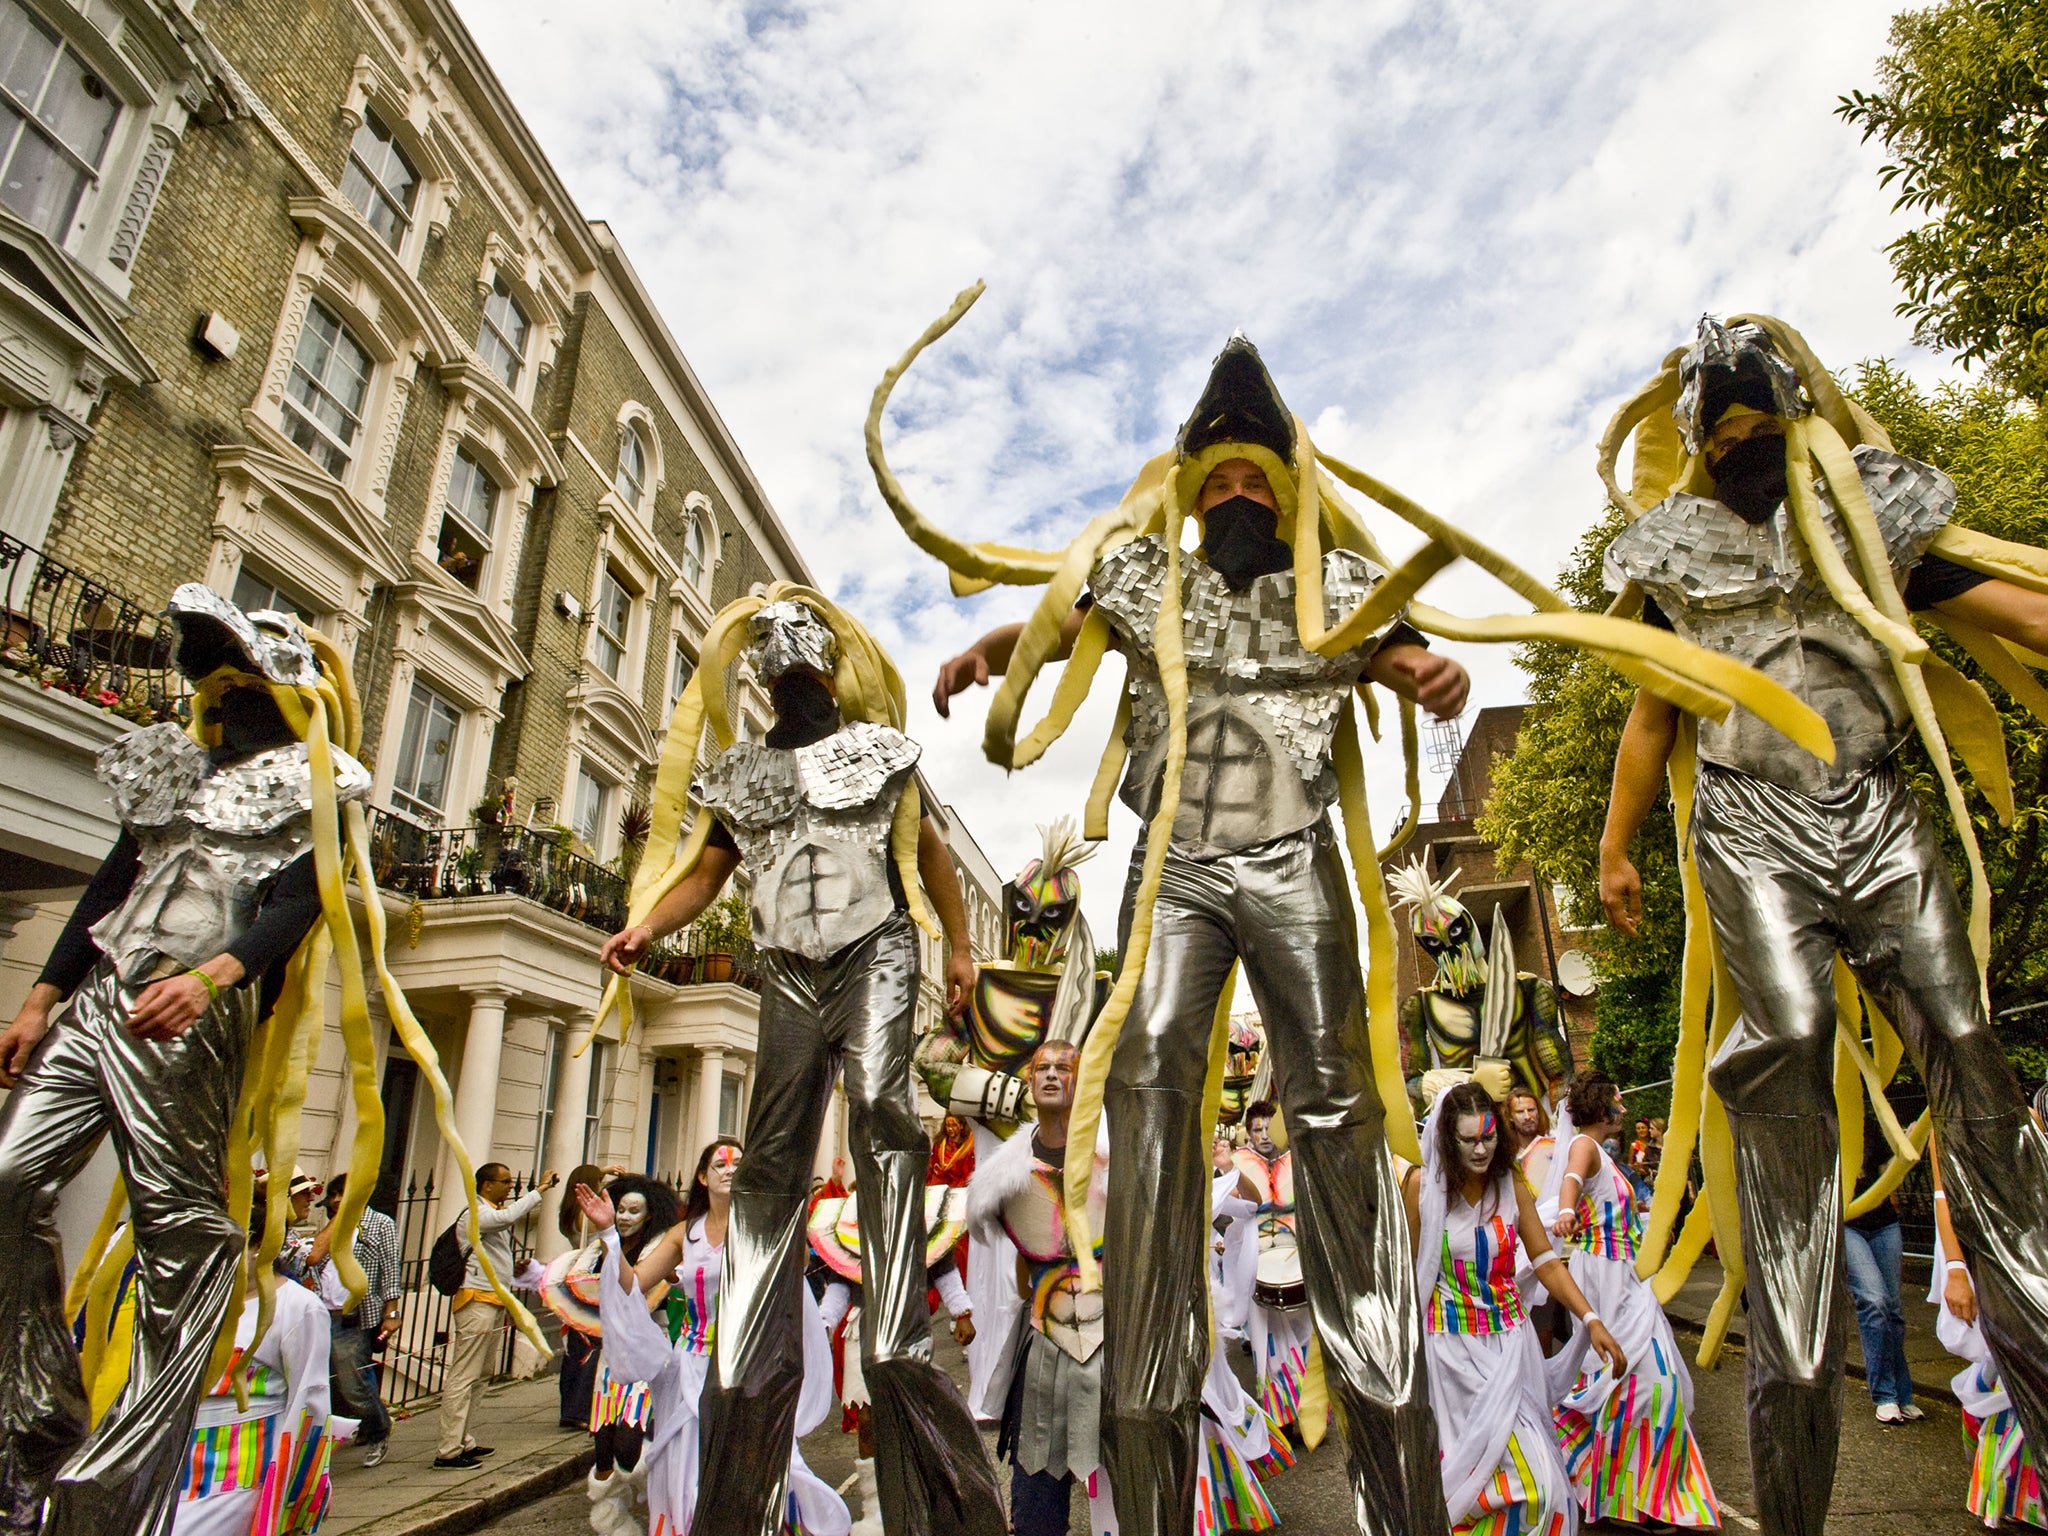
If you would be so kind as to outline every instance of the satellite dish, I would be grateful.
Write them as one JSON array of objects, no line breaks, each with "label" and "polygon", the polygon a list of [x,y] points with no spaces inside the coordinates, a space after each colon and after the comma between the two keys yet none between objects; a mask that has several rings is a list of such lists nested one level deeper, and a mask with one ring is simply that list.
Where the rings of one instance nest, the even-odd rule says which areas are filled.
[{"label": "satellite dish", "polygon": [[1599,981],[1592,964],[1583,951],[1573,948],[1559,955],[1556,964],[1556,972],[1559,984],[1569,994],[1576,997],[1590,996],[1598,989]]}]

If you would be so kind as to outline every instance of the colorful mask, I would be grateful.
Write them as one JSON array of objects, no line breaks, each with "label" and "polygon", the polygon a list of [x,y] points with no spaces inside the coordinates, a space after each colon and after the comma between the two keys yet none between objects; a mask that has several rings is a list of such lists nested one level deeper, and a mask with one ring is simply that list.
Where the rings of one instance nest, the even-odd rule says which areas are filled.
[{"label": "colorful mask", "polygon": [[1478,941],[1476,926],[1467,908],[1448,894],[1460,871],[1455,868],[1441,880],[1432,880],[1419,857],[1388,874],[1387,884],[1396,904],[1409,908],[1410,927],[1418,946],[1435,961],[1437,991],[1460,996],[1484,988],[1488,973],[1488,963]]},{"label": "colorful mask", "polygon": [[1027,863],[1016,879],[1006,884],[1003,893],[1010,959],[1017,965],[1036,970],[1054,970],[1066,962],[1081,894],[1077,866],[1095,851],[1077,835],[1071,819],[1067,818],[1041,828],[1042,856]]},{"label": "colorful mask", "polygon": [[1465,1173],[1483,1174],[1490,1168],[1498,1142],[1499,1124],[1496,1116],[1491,1112],[1460,1115],[1456,1130],[1460,1161]]}]

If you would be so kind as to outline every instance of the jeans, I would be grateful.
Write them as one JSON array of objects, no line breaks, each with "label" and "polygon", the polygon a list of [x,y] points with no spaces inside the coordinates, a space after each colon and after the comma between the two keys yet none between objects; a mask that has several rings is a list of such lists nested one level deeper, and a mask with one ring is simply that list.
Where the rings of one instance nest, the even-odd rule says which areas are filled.
[{"label": "jeans", "polygon": [[1855,1304],[1871,1399],[1878,1404],[1890,1402],[1903,1406],[1912,1403],[1912,1385],[1904,1349],[1905,1333],[1901,1275],[1902,1229],[1895,1223],[1868,1234],[1852,1228],[1845,1229],[1848,1282]]},{"label": "jeans", "polygon": [[338,1314],[330,1314],[330,1367],[331,1399],[335,1412],[361,1421],[355,1444],[365,1447],[381,1443],[390,1437],[391,1419],[381,1400],[375,1351],[381,1346],[377,1335]]}]

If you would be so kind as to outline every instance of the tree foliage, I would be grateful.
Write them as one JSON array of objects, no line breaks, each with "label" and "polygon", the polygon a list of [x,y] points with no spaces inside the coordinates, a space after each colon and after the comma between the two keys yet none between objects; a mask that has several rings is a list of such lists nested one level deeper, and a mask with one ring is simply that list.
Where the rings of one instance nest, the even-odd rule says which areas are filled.
[{"label": "tree foliage", "polygon": [[1983,364],[2034,401],[2048,397],[2048,8],[2038,0],[1949,0],[1893,18],[1889,52],[1877,65],[1877,90],[1842,97],[1838,114],[1883,144],[1890,158],[1880,176],[1898,192],[1895,208],[1927,216],[1927,222],[1892,242],[1888,252],[1906,297],[1898,312],[1915,320],[1917,340]]},{"label": "tree foliage", "polygon": [[[1562,646],[1527,646],[1516,653],[1533,701],[1512,756],[1496,766],[1494,796],[1479,822],[1480,833],[1500,846],[1503,866],[1526,857],[1542,876],[1565,887],[1578,921],[1599,922],[1598,849],[1616,751],[1633,695],[1632,685],[1586,654]],[[2039,414],[1994,381],[1924,392],[1888,363],[1861,367],[1851,392],[1890,432],[1899,451],[1942,468],[1958,482],[1957,522],[2015,541],[2048,545],[2048,433]],[[1666,795],[1646,822],[1631,853],[1644,879],[1644,934],[1635,940],[1603,926],[1586,936],[1603,976],[1592,1048],[1593,1062],[1625,1085],[1665,1077],[1675,1036],[1683,925],[1672,812]],[[2018,812],[2011,828],[1999,827],[1979,794],[1967,790],[1993,886],[1994,926],[1990,976],[1994,1009],[2048,998],[2048,734],[1982,676],[2005,722]],[[1559,590],[1578,608],[1597,611],[1608,601],[1599,576],[1605,550],[1624,522],[1611,508],[1580,540],[1559,579]],[[1930,764],[1915,743],[1902,764],[1928,808],[1959,879],[1965,867]],[[2002,1032],[2021,1069],[2048,1064],[2040,1032],[2010,1027]],[[1941,636],[1934,638],[1950,661],[1975,675],[1975,668]]]}]

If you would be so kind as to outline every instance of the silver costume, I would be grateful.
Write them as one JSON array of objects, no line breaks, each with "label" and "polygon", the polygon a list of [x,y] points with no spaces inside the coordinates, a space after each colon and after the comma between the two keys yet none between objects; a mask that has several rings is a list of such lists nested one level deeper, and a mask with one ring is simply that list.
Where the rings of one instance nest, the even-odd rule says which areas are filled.
[{"label": "silver costume", "polygon": [[[1331,747],[1338,711],[1385,633],[1343,657],[1325,658],[1302,647],[1294,619],[1294,573],[1269,572],[1236,593],[1199,557],[1182,559],[1189,701],[1186,770],[1143,975],[1112,1060],[1105,1101],[1113,1170],[1104,1235],[1105,1252],[1146,1257],[1108,1269],[1103,1413],[1106,1459],[1126,1536],[1177,1536],[1192,1526],[1202,1380],[1208,1364],[1209,1132],[1201,1114],[1212,1015],[1233,960],[1240,960],[1264,1022],[1294,1159],[1303,1277],[1349,1452],[1356,1518],[1363,1532],[1427,1534],[1446,1530],[1407,1229],[1383,1134],[1384,1110],[1373,1082],[1352,901],[1326,812],[1336,797]],[[1129,662],[1131,764],[1121,795],[1142,817],[1157,806],[1166,746],[1165,704],[1151,642],[1167,563],[1161,541],[1143,536],[1102,556],[1089,580]],[[1357,554],[1336,549],[1323,556],[1326,623],[1353,607],[1383,574]],[[1134,852],[1119,937],[1126,944],[1145,848]]]},{"label": "silver costume", "polygon": [[[856,723],[800,749],[736,743],[706,769],[695,793],[730,832],[754,874],[753,911],[763,979],[748,1150],[735,1179],[713,1371],[704,1392],[697,1536],[777,1536],[786,1506],[786,1477],[804,1365],[799,1311],[810,1173],[835,1075],[843,1070],[851,1151],[862,1214],[862,1367],[871,1396],[879,1496],[890,1533],[1000,1535],[1005,1527],[992,1470],[960,1392],[931,1361],[923,1193],[929,1148],[917,1111],[909,1066],[920,969],[916,934],[890,887],[889,828],[918,748],[888,726]],[[790,663],[829,669],[829,654],[805,658],[792,643]]]},{"label": "silver costume", "polygon": [[[263,883],[310,848],[311,770],[302,744],[272,748],[218,769],[176,724],[161,724],[126,736],[100,754],[99,774],[140,851],[139,870],[124,901],[90,929],[102,955],[40,1046],[0,1114],[0,1250],[0,1315],[10,1322],[0,1363],[0,1529],[80,1536],[169,1532],[206,1364],[227,1304],[241,1286],[242,1229],[223,1203],[228,1129],[258,1008],[260,975],[222,994],[188,1030],[168,1043],[139,1040],[126,1023],[142,987],[220,954],[250,927]],[[126,1187],[137,1261],[133,1355],[127,1384],[89,1440],[85,1389],[63,1309],[64,1275],[52,1217],[58,1194],[106,1135],[111,1137]],[[336,780],[343,800],[368,791],[368,771],[336,749]],[[292,676],[289,656],[274,669]]]},{"label": "silver costume", "polygon": [[[1836,999],[1831,972],[1838,952],[1907,1044],[1928,1088],[1951,1213],[1972,1258],[1986,1334],[2028,1435],[2048,1434],[2048,1143],[2031,1123],[2010,1069],[1990,1029],[1963,916],[1933,834],[1892,759],[1911,723],[1885,655],[1835,603],[1787,530],[1786,509],[1752,527],[1721,503],[1681,493],[1658,505],[1618,536],[1606,556],[1609,587],[1636,579],[1684,637],[1743,660],[1791,689],[1827,719],[1839,751],[1832,767],[1792,748],[1742,710],[1718,727],[1701,722],[1692,843],[1714,930],[1744,1011],[1709,1068],[1733,1127],[1749,1301],[1749,1439],[1759,1518],[1766,1532],[1820,1536],[1830,1499],[1839,1433],[1847,1297],[1835,1105]],[[1952,512],[1955,490],[1944,474],[1893,453],[1863,445],[1854,454],[1899,581]],[[1846,536],[1823,494],[1824,513],[1839,546]]]}]

